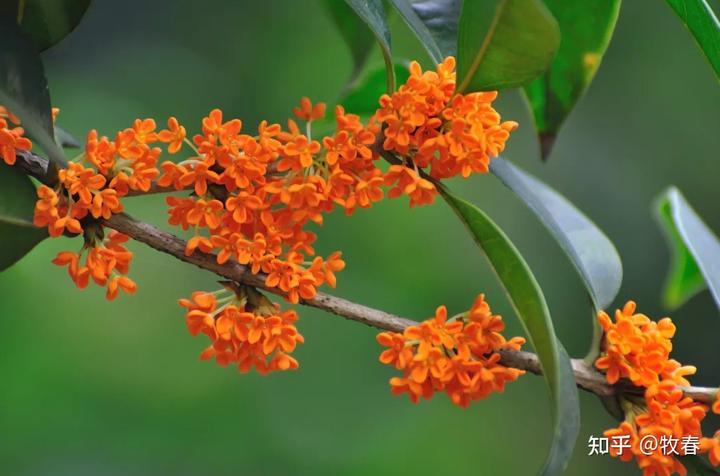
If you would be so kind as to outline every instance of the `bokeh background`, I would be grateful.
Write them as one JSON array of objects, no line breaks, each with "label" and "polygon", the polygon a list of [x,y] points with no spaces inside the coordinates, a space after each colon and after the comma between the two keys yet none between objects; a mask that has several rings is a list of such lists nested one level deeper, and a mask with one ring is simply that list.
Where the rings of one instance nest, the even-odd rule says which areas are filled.
[{"label": "bokeh background", "polygon": [[[549,441],[549,406],[543,379],[529,375],[510,385],[504,394],[459,410],[441,396],[416,406],[390,394],[387,381],[394,371],[379,364],[374,330],[313,309],[300,309],[306,344],[298,349],[299,371],[267,376],[243,375],[197,359],[206,342],[188,335],[177,299],[197,290],[216,289],[215,276],[133,243],[136,256],[131,275],[139,284],[138,294],[108,304],[99,288],[76,291],[62,269],[49,264],[56,251],[81,247],[77,240],[48,240],[0,277],[0,436],[0,475],[192,475],[379,474],[532,475],[543,460]],[[219,107],[252,128],[263,118],[282,122],[302,95],[333,104],[352,67],[345,45],[319,1],[192,1],[96,0],[75,32],[44,55],[53,103],[61,108],[59,124],[81,138],[92,127],[107,135],[128,126],[134,118],[176,116],[193,131],[210,108]],[[540,163],[531,120],[517,91],[504,92],[497,105],[505,117],[521,122],[505,156],[554,186],[594,219],[616,244],[625,264],[625,279],[616,305],[634,298],[644,312],[661,317],[660,292],[669,260],[664,241],[651,212],[653,200],[667,185],[676,184],[713,229],[720,232],[720,113],[720,88],[698,47],[663,1],[635,0],[624,3],[614,39],[592,86],[563,129],[549,164]],[[321,253],[341,249],[349,266],[339,277],[338,295],[409,317],[426,318],[442,302],[454,313],[467,309],[476,293],[485,291],[495,310],[505,315],[510,335],[522,332],[487,263],[443,202],[409,211],[405,200],[385,201],[348,219],[338,212],[328,219],[318,240]],[[532,214],[491,175],[452,182],[451,187],[486,210],[508,233],[527,258],[547,296],[559,336],[572,356],[584,355],[591,331],[586,295],[570,263]],[[700,368],[695,384],[720,383],[720,318],[706,291],[673,314],[679,327],[675,357]],[[601,456],[587,456],[587,438],[615,424],[592,395],[582,394],[582,431],[567,475],[637,474],[635,467]],[[162,197],[134,198],[125,205],[133,215],[168,229]],[[428,60],[397,15],[392,22],[396,57]]]}]

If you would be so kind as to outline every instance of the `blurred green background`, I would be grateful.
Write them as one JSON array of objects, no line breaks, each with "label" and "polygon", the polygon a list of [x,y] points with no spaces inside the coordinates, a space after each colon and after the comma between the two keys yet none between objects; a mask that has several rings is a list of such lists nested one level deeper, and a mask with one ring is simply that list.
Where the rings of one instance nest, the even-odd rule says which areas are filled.
[{"label": "blurred green background", "polygon": [[[530,375],[509,386],[506,392],[462,410],[451,405],[443,395],[413,407],[404,397],[391,397],[387,381],[394,371],[378,363],[374,329],[302,307],[300,328],[307,341],[296,353],[302,365],[298,371],[267,376],[243,375],[197,359],[206,341],[188,335],[177,300],[196,290],[216,289],[215,276],[138,245],[131,275],[139,284],[138,294],[108,304],[99,288],[76,291],[62,269],[49,263],[58,250],[80,248],[78,240],[61,239],[48,241],[0,277],[0,372],[4,378],[0,399],[0,475],[167,475],[404,474],[426,475],[533,474],[542,462],[549,442],[549,408],[543,379]],[[282,122],[302,95],[333,104],[351,69],[347,49],[319,1],[192,1],[96,0],[75,32],[44,55],[53,103],[61,109],[59,124],[81,138],[92,127],[107,135],[128,126],[134,118],[176,116],[193,132],[207,111],[218,106],[253,129],[262,118]],[[643,312],[661,317],[660,292],[668,262],[664,239],[650,212],[653,200],[667,185],[676,184],[713,229],[720,233],[720,113],[720,89],[703,55],[664,1],[635,0],[624,3],[614,39],[592,86],[563,129],[550,162],[541,165],[530,118],[517,91],[503,92],[497,108],[522,126],[512,137],[505,156],[548,182],[591,216],[616,244],[625,263],[625,280],[616,305],[634,298]],[[404,199],[384,202],[349,219],[335,212],[320,231],[319,252],[342,250],[348,266],[339,277],[338,295],[413,318],[426,318],[442,302],[454,313],[466,309],[478,292],[485,291],[494,310],[505,315],[510,335],[522,332],[492,273],[465,231],[442,202],[410,211]],[[591,333],[587,297],[570,263],[531,213],[491,175],[452,182],[453,188],[485,209],[507,232],[525,254],[546,294],[559,334],[572,356],[584,354]],[[706,291],[673,315],[678,325],[675,357],[700,368],[695,384],[719,384],[720,364],[717,354],[720,318]],[[592,395],[582,394],[582,431],[567,475],[638,474],[636,467],[602,456],[587,456],[587,438],[615,424]],[[126,201],[129,213],[168,229],[161,196]],[[396,57],[427,59],[397,15],[392,22]]]}]

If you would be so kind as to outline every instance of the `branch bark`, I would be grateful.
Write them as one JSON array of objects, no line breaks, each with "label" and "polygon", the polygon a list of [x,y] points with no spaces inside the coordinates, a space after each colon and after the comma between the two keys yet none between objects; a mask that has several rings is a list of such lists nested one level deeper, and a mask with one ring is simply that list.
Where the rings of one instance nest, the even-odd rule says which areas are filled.
[{"label": "branch bark", "polygon": [[[254,274],[246,267],[234,261],[230,261],[222,265],[218,264],[215,254],[197,251],[188,257],[185,253],[186,242],[179,237],[161,230],[153,225],[137,221],[126,214],[122,213],[103,221],[103,224],[155,249],[227,279],[258,288],[283,297],[283,292],[276,288],[268,287],[265,283],[265,277],[262,273]],[[301,301],[301,304],[321,309],[329,313],[362,323],[378,329],[399,332],[419,322],[318,291],[316,298]],[[578,387],[602,397],[617,395],[628,391],[627,386],[609,385],[602,374],[580,359],[571,359],[574,375]],[[542,375],[542,369],[537,355],[530,352],[507,350],[502,350],[501,355],[501,362],[506,366],[523,370],[538,375]],[[47,184],[48,161],[31,153],[18,153],[17,166]],[[682,389],[688,396],[699,402],[710,404],[715,401],[718,389],[707,387],[687,387]],[[629,389],[634,393],[639,393],[642,389]]]}]

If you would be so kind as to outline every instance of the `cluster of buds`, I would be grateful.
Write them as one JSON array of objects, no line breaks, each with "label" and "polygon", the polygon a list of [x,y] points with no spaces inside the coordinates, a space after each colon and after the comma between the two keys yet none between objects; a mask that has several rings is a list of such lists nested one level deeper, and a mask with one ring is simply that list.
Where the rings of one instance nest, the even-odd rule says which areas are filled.
[{"label": "cluster of buds", "polygon": [[[596,361],[596,368],[606,371],[606,380],[613,385],[621,379],[627,379],[634,385],[644,389],[643,397],[622,396],[621,402],[626,418],[618,427],[606,431],[604,436],[615,439],[622,438],[627,444],[610,449],[610,454],[624,461],[635,460],[644,475],[655,475],[686,474],[686,469],[677,457],[689,454],[709,453],[711,463],[717,467],[720,463],[720,431],[712,438],[703,438],[701,424],[710,408],[685,395],[679,386],[691,385],[686,378],[697,372],[695,367],[682,365],[670,357],[672,342],[676,329],[669,317],[656,322],[644,314],[636,313],[636,303],[628,302],[622,309],[616,311],[614,321],[604,312],[598,313],[598,320],[604,331],[602,354]],[[695,440],[697,445],[676,445],[669,450],[667,445],[648,446],[642,442],[672,441],[677,442]],[[720,403],[715,403],[712,409],[720,413]]]},{"label": "cluster of buds", "polygon": [[298,362],[288,354],[294,351],[297,344],[304,342],[304,338],[297,330],[294,324],[298,317],[294,310],[281,311],[278,305],[272,303],[264,296],[254,289],[227,282],[225,288],[213,293],[195,292],[190,299],[182,299],[178,303],[187,309],[186,324],[191,335],[205,334],[212,343],[200,354],[203,360],[214,358],[222,367],[233,363],[242,374],[253,368],[262,375],[272,371],[288,370],[298,368]]},{"label": "cluster of buds", "polygon": [[434,316],[418,325],[406,328],[402,333],[384,332],[377,335],[377,342],[388,348],[380,354],[379,361],[403,371],[402,377],[392,377],[390,383],[392,392],[397,395],[406,393],[414,404],[422,397],[429,400],[436,392],[445,392],[454,404],[465,408],[472,401],[486,398],[493,392],[503,392],[506,383],[515,380],[525,372],[501,365],[499,350],[504,349],[519,350],[525,340],[519,336],[506,340],[503,336],[504,324],[500,315],[493,315],[482,294],[475,299],[470,311],[448,318],[445,306],[438,307]]}]

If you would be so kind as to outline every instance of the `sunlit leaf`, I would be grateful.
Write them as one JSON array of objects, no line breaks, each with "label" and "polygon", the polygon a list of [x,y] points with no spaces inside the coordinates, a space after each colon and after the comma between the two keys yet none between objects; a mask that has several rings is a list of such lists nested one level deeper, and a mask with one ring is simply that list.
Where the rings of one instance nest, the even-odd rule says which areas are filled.
[{"label": "sunlit leaf", "polygon": [[456,56],[458,25],[461,4],[461,0],[421,0],[417,1],[407,0],[390,0],[408,25],[418,38],[427,51],[434,62],[439,64],[446,56]]},{"label": "sunlit leaf", "polygon": [[535,278],[521,254],[501,229],[482,211],[466,201],[454,196],[446,190],[442,190],[442,195],[464,224],[493,267],[526,331],[531,344],[537,353],[543,368],[543,374],[548,384],[553,406],[553,418],[554,424],[552,445],[541,474],[546,475],[558,475],[564,470],[571,456],[579,430],[580,422],[578,395],[571,362],[562,346],[556,337],[550,314],[543,294]]},{"label": "sunlit leaf", "polygon": [[676,309],[704,288],[708,288],[716,303],[720,308],[720,242],[710,229],[700,218],[677,188],[671,187],[658,199],[658,217],[667,237],[672,256],[672,260],[663,295],[664,304],[671,309]]},{"label": "sunlit leaf", "polygon": [[394,91],[396,85],[395,80],[391,50],[391,42],[390,31],[386,20],[386,16],[382,0],[345,0],[348,5],[353,9],[358,16],[370,29],[373,33],[381,49],[386,67],[386,91]]},{"label": "sunlit leaf", "polygon": [[593,79],[612,36],[620,7],[620,0],[584,0],[580,2],[569,2],[562,0],[544,0],[546,4],[558,22],[561,36],[559,49],[549,69],[540,77],[525,87],[525,92],[529,100],[540,139],[542,155],[544,159],[548,157],[556,135],[560,127]]},{"label": "sunlit leaf", "polygon": [[48,236],[46,231],[34,226],[32,221],[34,206],[37,199],[35,188],[30,179],[14,167],[8,167],[3,164],[0,168],[0,271],[5,270],[24,256],[38,243]]},{"label": "sunlit leaf", "polygon": [[558,48],[560,37],[558,26],[556,21],[541,0],[485,0],[463,2],[459,23],[458,48],[458,92],[500,89],[524,85],[541,75],[549,66]]},{"label": "sunlit leaf", "polygon": [[42,63],[34,46],[19,30],[16,24],[6,18],[0,18],[0,87],[0,103],[21,119],[22,125],[30,137],[47,153],[49,158],[58,165],[66,164],[65,156],[55,141],[51,113],[50,99]]},{"label": "sunlit leaf", "polygon": [[564,197],[542,182],[504,159],[496,158],[491,163],[490,170],[530,208],[545,226],[568,256],[581,277],[597,311],[606,309],[614,300],[620,288],[622,280],[622,262],[613,244],[597,226]]},{"label": "sunlit leaf", "polygon": [[700,47],[714,70],[716,77],[720,78],[720,22],[706,0],[666,0],[692,34],[696,42]]}]

